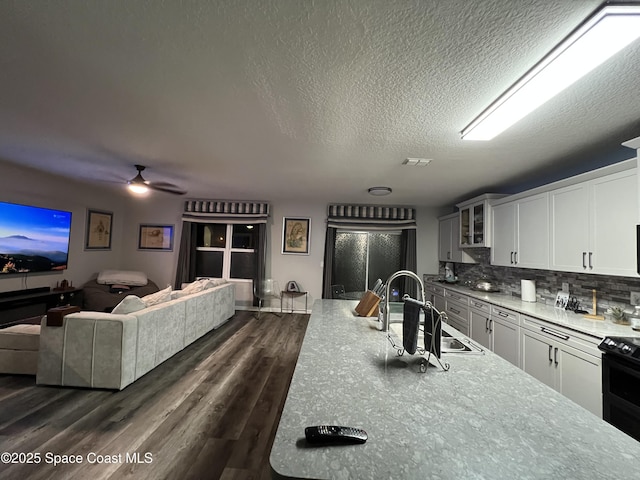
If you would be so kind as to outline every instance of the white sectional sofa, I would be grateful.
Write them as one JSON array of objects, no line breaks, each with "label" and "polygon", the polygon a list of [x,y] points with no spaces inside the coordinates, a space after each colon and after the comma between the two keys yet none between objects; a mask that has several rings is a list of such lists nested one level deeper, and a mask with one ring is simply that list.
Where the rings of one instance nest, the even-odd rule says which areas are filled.
[{"label": "white sectional sofa", "polygon": [[230,282],[194,293],[180,296],[179,292],[173,292],[173,299],[127,314],[94,312],[89,311],[70,314],[64,317],[62,327],[48,326],[45,316],[41,323],[39,352],[36,384],[112,389],[121,390],[208,332],[220,326],[235,314],[235,286]]}]

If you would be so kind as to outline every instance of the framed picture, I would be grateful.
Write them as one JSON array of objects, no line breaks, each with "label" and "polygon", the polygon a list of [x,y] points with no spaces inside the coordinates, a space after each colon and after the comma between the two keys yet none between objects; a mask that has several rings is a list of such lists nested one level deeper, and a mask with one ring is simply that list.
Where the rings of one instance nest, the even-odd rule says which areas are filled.
[{"label": "framed picture", "polygon": [[282,254],[298,254],[307,255],[309,254],[310,232],[310,218],[291,218],[285,217],[283,220],[283,235]]},{"label": "framed picture", "polygon": [[140,224],[138,250],[145,250],[168,251],[173,251],[173,243],[174,225],[160,225]]},{"label": "framed picture", "polygon": [[86,231],[85,250],[111,250],[112,227],[113,214],[114,213],[89,209],[87,214]]},{"label": "framed picture", "polygon": [[562,309],[566,309],[567,305],[569,301],[569,294],[568,292],[558,291],[556,296],[555,307],[556,308]]}]

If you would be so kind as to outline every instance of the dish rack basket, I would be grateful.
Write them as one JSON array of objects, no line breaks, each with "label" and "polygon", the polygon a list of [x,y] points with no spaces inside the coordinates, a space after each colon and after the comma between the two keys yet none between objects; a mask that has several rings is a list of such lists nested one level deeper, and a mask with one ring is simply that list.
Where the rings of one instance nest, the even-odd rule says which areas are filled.
[{"label": "dish rack basket", "polygon": [[[422,357],[419,364],[420,373],[425,373],[431,362],[432,354],[441,371],[447,371],[451,368],[449,363],[441,361],[439,352],[441,337],[441,325],[442,321],[447,319],[446,312],[441,312],[429,301],[420,301],[405,294],[402,298],[403,301],[413,303],[419,305],[425,319],[423,323],[419,324],[418,328],[423,328],[425,343],[427,343],[427,337],[430,337],[429,342],[429,348],[418,346],[414,355],[418,355]],[[391,345],[396,351],[397,356],[403,356],[406,350],[403,344],[394,340],[395,335],[387,324],[387,338]],[[427,333],[426,323],[429,318],[431,319],[431,330]]]}]

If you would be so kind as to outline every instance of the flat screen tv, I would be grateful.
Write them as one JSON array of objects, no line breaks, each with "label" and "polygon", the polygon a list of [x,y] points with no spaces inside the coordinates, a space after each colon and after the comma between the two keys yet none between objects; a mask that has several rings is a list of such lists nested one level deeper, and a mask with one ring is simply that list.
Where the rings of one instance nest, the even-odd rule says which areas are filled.
[{"label": "flat screen tv", "polygon": [[71,219],[72,214],[68,212],[32,206],[0,202],[0,275],[11,274],[24,274],[34,272],[47,272],[63,270],[67,268],[70,235]]}]

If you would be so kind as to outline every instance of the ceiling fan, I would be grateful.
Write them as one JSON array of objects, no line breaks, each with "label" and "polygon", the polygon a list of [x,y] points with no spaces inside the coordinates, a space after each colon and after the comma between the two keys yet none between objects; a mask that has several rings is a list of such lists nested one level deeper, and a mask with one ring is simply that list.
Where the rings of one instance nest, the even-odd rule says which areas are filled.
[{"label": "ceiling fan", "polygon": [[162,182],[154,182],[152,183],[146,180],[142,176],[142,171],[144,171],[146,167],[141,165],[134,165],[138,172],[135,177],[127,182],[128,187],[132,192],[140,194],[145,193],[150,189],[178,195],[185,195],[187,192],[170,183]]}]

